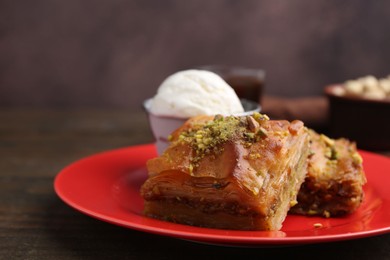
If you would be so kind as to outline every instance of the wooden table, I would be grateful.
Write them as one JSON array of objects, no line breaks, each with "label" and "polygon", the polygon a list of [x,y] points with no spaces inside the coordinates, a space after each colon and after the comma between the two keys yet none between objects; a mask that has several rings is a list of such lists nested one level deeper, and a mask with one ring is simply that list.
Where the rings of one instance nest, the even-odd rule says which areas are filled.
[{"label": "wooden table", "polygon": [[355,240],[298,246],[257,248],[224,247],[202,244],[155,235],[132,230],[109,224],[87,216],[71,208],[58,198],[53,189],[53,181],[58,172],[67,165],[82,157],[106,150],[153,142],[146,117],[143,113],[133,113],[123,110],[85,110],[63,111],[41,110],[11,110],[1,109],[0,115],[0,259],[215,259],[219,258],[246,259],[267,259],[285,257],[292,259],[312,259],[321,256],[331,259],[390,259],[390,234]]}]

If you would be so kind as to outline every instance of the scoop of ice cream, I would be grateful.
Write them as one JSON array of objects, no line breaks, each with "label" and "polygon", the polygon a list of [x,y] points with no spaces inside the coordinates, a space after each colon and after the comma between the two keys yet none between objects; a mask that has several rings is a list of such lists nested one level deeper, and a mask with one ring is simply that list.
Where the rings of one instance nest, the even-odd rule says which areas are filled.
[{"label": "scoop of ice cream", "polygon": [[170,116],[184,118],[205,114],[210,115],[220,114],[227,115],[245,112],[238,97],[232,87],[227,84],[220,76],[212,72],[203,70],[187,70],[177,72],[165,79],[159,87],[157,93],[152,100],[150,110],[150,112],[156,115]]}]

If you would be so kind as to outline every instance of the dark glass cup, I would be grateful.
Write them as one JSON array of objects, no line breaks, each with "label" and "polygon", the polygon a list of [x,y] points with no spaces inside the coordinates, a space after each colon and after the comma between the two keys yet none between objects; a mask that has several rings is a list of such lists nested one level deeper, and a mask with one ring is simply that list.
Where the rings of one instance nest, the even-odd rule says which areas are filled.
[{"label": "dark glass cup", "polygon": [[240,99],[245,99],[257,102],[261,105],[261,100],[264,88],[265,82],[265,71],[261,69],[250,68],[242,67],[229,66],[217,65],[207,65],[196,68],[199,69],[211,71],[217,74],[223,78],[235,91],[237,95]]}]

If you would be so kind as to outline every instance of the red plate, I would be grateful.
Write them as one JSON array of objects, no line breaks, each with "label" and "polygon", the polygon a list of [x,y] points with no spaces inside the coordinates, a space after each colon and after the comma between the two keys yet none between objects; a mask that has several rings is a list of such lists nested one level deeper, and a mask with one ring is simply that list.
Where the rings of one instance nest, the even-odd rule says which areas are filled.
[{"label": "red plate", "polygon": [[[390,231],[390,190],[388,186],[390,179],[390,158],[364,151],[359,151],[363,158],[368,183],[364,186],[365,200],[359,209],[349,216],[341,218],[326,218],[288,215],[280,231],[238,231],[203,228],[177,224],[157,220],[142,216],[143,201],[139,193],[140,187],[147,177],[145,162],[156,155],[154,145],[148,144],[109,151],[87,157],[76,162],[63,169],[57,176],[55,180],[55,190],[61,199],[72,207],[95,218],[125,227],[147,232],[205,243],[229,245],[249,245],[253,246],[299,244],[326,242],[360,238],[386,233]],[[314,223],[322,223],[322,228],[315,228]]]}]

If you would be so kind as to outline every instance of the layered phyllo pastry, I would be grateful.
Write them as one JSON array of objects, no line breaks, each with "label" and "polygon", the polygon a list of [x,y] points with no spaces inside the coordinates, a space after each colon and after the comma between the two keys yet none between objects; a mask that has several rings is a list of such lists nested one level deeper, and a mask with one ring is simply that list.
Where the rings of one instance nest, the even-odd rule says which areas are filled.
[{"label": "layered phyllo pastry", "polygon": [[266,115],[256,113],[251,116],[236,117],[232,116],[199,116],[190,119],[170,136],[170,145],[161,156],[152,159],[147,162],[148,178],[141,188],[141,194],[144,199],[144,213],[150,217],[182,224],[223,229],[246,230],[279,230],[290,208],[297,203],[297,194],[306,176],[308,159],[310,151],[308,130],[301,121],[270,120]]},{"label": "layered phyllo pastry", "polygon": [[366,182],[366,178],[363,170],[362,159],[357,150],[355,143],[344,138],[332,139],[311,129],[309,132],[311,141],[307,176],[298,194],[298,204],[291,209],[291,213],[307,215],[321,215],[327,217],[332,217],[345,215],[354,212],[360,205],[364,197],[363,186]]}]

